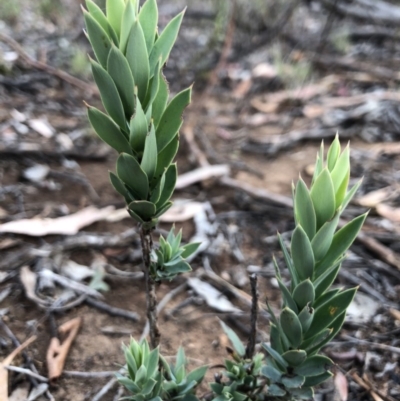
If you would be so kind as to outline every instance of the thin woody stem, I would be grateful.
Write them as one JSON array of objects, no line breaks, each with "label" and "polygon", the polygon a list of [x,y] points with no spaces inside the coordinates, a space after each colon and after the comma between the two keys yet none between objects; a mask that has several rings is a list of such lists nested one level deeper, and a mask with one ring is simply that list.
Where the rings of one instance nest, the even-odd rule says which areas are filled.
[{"label": "thin woody stem", "polygon": [[160,333],[157,320],[157,307],[156,284],[151,275],[151,254],[153,246],[151,231],[141,227],[140,233],[142,249],[146,287],[146,298],[147,317],[149,322],[150,334],[150,344],[152,349],[156,348],[160,342]]},{"label": "thin woody stem", "polygon": [[256,274],[250,274],[250,280],[252,297],[251,318],[251,329],[246,349],[246,357],[250,359],[253,357],[255,348],[256,340],[257,329],[258,311],[258,297],[259,299],[257,288],[257,278]]}]

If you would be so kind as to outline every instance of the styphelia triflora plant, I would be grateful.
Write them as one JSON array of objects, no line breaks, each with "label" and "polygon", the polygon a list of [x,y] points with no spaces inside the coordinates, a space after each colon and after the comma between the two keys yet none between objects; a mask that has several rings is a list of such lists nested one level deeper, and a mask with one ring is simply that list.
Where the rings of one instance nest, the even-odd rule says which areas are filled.
[{"label": "styphelia triflora plant", "polygon": [[177,178],[177,165],[173,162],[179,146],[179,130],[182,124],[182,114],[191,97],[191,88],[183,90],[170,101],[168,85],[161,71],[175,42],[183,16],[183,12],[174,17],[159,36],[157,31],[158,13],[156,0],[148,0],[139,11],[139,0],[110,0],[106,1],[106,14],[91,0],[86,0],[87,11],[83,10],[87,35],[97,60],[90,60],[94,79],[99,90],[105,113],[92,106],[88,106],[89,121],[100,138],[119,153],[116,165],[116,174],[110,171],[110,180],[116,191],[124,197],[130,215],[140,225],[140,229],[147,290],[147,313],[150,325],[151,344],[153,348],[158,345],[160,336],[157,321],[155,283],[165,278],[172,280],[177,274],[191,271],[190,266],[183,260],[198,249],[196,244],[180,248],[180,234],[176,237],[171,233],[165,242],[162,238],[160,250],[153,251],[152,231],[161,215],[171,207],[172,203],[170,199],[174,191]]},{"label": "styphelia triflora plant", "polygon": [[[87,34],[97,61],[91,60],[92,70],[106,113],[88,105],[88,117],[98,136],[119,153],[115,174],[110,172],[110,180],[116,191],[124,197],[130,214],[140,227],[147,294],[147,314],[150,325],[151,351],[146,339],[139,344],[132,338],[130,346],[124,348],[127,372],[118,379],[130,393],[129,399],[140,401],[180,400],[197,401],[196,390],[206,372],[205,366],[187,374],[185,368],[186,361],[183,349],[179,350],[174,364],[168,364],[160,354],[158,346],[160,337],[157,322],[155,283],[164,279],[171,280],[178,274],[190,271],[190,265],[184,260],[196,251],[198,244],[181,245],[181,233],[175,235],[172,229],[166,239],[160,236],[159,249],[153,249],[152,232],[160,217],[172,204],[171,199],[177,179],[177,166],[173,162],[179,146],[179,132],[182,122],[181,116],[191,97],[191,88],[185,89],[170,100],[168,86],[162,72],[178,33],[184,13],[172,19],[160,34],[157,30],[158,12],[156,0],[147,0],[140,9],[138,0],[106,0],[106,14],[91,0],[86,0],[87,9],[84,13]],[[339,229],[341,215],[361,183],[348,190],[350,171],[349,145],[342,153],[337,136],[329,149],[325,163],[323,145],[318,154],[310,190],[301,178],[293,189],[295,225],[289,250],[279,235],[279,241],[290,276],[290,284],[286,285],[282,280],[279,267],[274,258],[276,277],[282,293],[283,305],[279,317],[268,306],[271,317],[270,344],[262,344],[263,352],[248,352],[234,332],[223,323],[223,328],[233,345],[222,375],[216,374],[207,398],[216,401],[275,400],[289,400],[307,399],[313,397],[313,388],[331,376],[332,360],[318,353],[339,331],[345,319],[346,311],[357,289],[332,288],[346,252],[355,239],[367,215],[361,215]]]}]

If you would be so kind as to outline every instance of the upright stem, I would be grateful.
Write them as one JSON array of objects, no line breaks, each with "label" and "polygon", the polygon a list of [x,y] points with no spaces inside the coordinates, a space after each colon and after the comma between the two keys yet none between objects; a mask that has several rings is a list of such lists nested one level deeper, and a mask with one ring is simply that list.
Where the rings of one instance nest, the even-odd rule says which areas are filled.
[{"label": "upright stem", "polygon": [[251,328],[249,337],[246,349],[246,358],[252,359],[255,349],[257,329],[258,311],[258,299],[257,278],[256,274],[251,274],[250,279],[252,299],[251,314]]},{"label": "upright stem", "polygon": [[156,348],[159,344],[160,340],[160,333],[157,320],[157,308],[156,285],[155,281],[152,279],[150,270],[151,266],[151,254],[153,246],[151,231],[141,227],[140,233],[142,249],[146,287],[146,298],[147,315],[150,331],[150,344],[152,349]]}]

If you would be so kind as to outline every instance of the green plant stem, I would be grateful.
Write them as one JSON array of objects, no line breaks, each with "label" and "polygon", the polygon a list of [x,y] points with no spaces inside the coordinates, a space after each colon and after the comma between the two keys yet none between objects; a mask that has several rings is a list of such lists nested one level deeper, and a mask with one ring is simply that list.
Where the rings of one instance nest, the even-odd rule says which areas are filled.
[{"label": "green plant stem", "polygon": [[140,232],[144,270],[146,286],[146,299],[147,317],[149,322],[150,334],[150,344],[152,349],[154,349],[159,345],[160,339],[160,333],[158,325],[157,311],[157,307],[156,284],[154,280],[151,276],[151,254],[153,246],[151,231],[141,226]]}]

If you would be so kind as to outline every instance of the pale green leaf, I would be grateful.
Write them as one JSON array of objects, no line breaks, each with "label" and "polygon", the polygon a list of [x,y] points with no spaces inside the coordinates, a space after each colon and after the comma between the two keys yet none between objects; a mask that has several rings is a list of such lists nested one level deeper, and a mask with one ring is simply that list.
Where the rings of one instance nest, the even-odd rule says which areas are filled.
[{"label": "pale green leaf", "polygon": [[315,181],[311,188],[310,194],[312,199],[317,219],[317,231],[326,222],[332,219],[334,215],[335,211],[335,193],[334,188],[330,174],[326,167],[320,174]]},{"label": "pale green leaf", "polygon": [[130,119],[134,113],[135,106],[134,83],[133,77],[128,63],[122,52],[117,47],[113,45],[108,57],[107,70],[116,85],[117,89],[124,107],[125,115]]},{"label": "pale green leaf", "polygon": [[339,316],[345,311],[352,301],[357,290],[358,289],[350,289],[339,293],[329,301],[318,307],[315,311],[314,318],[310,328],[307,333],[306,338],[311,337],[319,333],[330,326],[335,320]]},{"label": "pale green leaf", "polygon": [[159,123],[164,112],[168,101],[169,95],[169,91],[168,84],[160,69],[160,74],[158,91],[152,103],[152,115],[154,122],[156,128],[158,128]]},{"label": "pale green leaf", "polygon": [[338,136],[339,135],[336,135],[334,140],[331,145],[328,151],[327,158],[327,163],[328,169],[331,173],[332,172],[336,164],[339,157],[341,148],[340,143]]},{"label": "pale green leaf", "polygon": [[316,268],[316,272],[320,274],[324,271],[330,266],[334,264],[349,248],[352,244],[357,236],[366,218],[367,213],[357,217],[351,221],[338,231],[334,236],[329,250],[323,259],[317,264]]},{"label": "pale green leaf", "polygon": [[158,150],[161,152],[173,139],[177,134],[182,124],[182,115],[184,110],[190,102],[191,98],[191,87],[182,91],[175,96],[168,105],[163,114],[161,118],[158,126],[156,132]]},{"label": "pale green leaf", "polygon": [[334,365],[331,359],[325,356],[319,355],[314,355],[316,356],[309,357],[303,364],[299,366],[294,369],[294,373],[303,376],[316,376],[324,373],[330,369]]},{"label": "pale green leaf", "polygon": [[286,307],[281,313],[280,317],[280,321],[281,327],[293,348],[297,348],[300,344],[302,340],[302,328],[299,320],[295,312],[290,309]]},{"label": "pale green leaf", "polygon": [[120,44],[119,46],[122,53],[126,55],[126,49],[129,37],[133,24],[136,19],[136,15],[134,7],[131,1],[127,1],[125,7],[124,12],[122,18],[121,29],[120,40]]},{"label": "pale green leaf", "polygon": [[157,0],[147,0],[143,5],[140,11],[139,15],[139,19],[144,35],[148,53],[150,54],[154,43],[157,27],[158,15]]},{"label": "pale green leaf", "polygon": [[110,172],[109,173],[110,181],[115,190],[127,200],[129,200],[129,196],[128,192],[125,187],[124,184],[114,173]]},{"label": "pale green leaf", "polygon": [[125,131],[127,130],[127,123],[123,106],[121,99],[116,86],[113,80],[107,71],[103,68],[98,63],[91,59],[92,70],[95,81],[99,89],[101,98],[105,109],[110,116],[119,127]]},{"label": "pale green leaf", "polygon": [[149,57],[150,61],[150,68],[151,76],[154,74],[155,68],[161,56],[161,63],[164,64],[168,58],[171,50],[174,44],[177,37],[184,13],[183,11],[171,20],[165,28],[154,44]]},{"label": "pale green leaf", "polygon": [[301,310],[308,304],[312,305],[311,304],[314,302],[315,296],[315,292],[313,283],[308,279],[298,284],[295,288],[292,295],[293,299],[296,303],[300,311]]},{"label": "pale green leaf", "polygon": [[177,134],[176,137],[158,154],[157,159],[157,168],[153,178],[157,179],[162,176],[165,171],[171,164],[177,153],[179,146],[179,139]]},{"label": "pale green leaf", "polygon": [[135,158],[127,154],[123,153],[119,157],[117,161],[117,172],[118,176],[131,190],[136,200],[147,200],[148,192],[148,179],[146,174],[141,168],[139,164]]},{"label": "pale green leaf", "polygon": [[133,24],[128,40],[126,52],[126,57],[130,66],[134,79],[135,84],[138,88],[138,96],[141,102],[145,101],[149,79],[149,66],[148,57],[144,35],[140,24],[137,19]]},{"label": "pale green leaf", "polygon": [[322,259],[326,254],[331,246],[335,231],[339,221],[340,214],[336,213],[332,220],[325,222],[321,228],[318,231],[314,237],[311,242],[312,247],[314,256],[316,263]]},{"label": "pale green leaf", "polygon": [[143,156],[141,163],[141,166],[143,170],[147,175],[149,181],[151,181],[153,177],[156,170],[157,164],[157,145],[154,126],[155,125],[151,124],[150,131],[146,138]]},{"label": "pale green leaf", "polygon": [[130,119],[130,130],[129,141],[132,148],[139,154],[143,152],[148,131],[148,126],[146,117],[141,104],[140,100],[136,96],[136,105],[135,112],[134,116]]},{"label": "pale green leaf", "polygon": [[225,333],[229,339],[232,344],[234,349],[237,353],[238,355],[242,357],[245,355],[246,351],[244,346],[242,342],[234,331],[225,324],[224,322],[220,321],[220,323]]},{"label": "pale green leaf", "polygon": [[176,183],[177,177],[177,168],[176,164],[171,164],[167,170],[165,174],[165,182],[164,187],[159,200],[156,205],[158,209],[162,207],[171,197],[174,191]]},{"label": "pale green leaf", "polygon": [[103,12],[98,5],[91,0],[86,0],[86,5],[88,10],[90,14],[101,26],[106,33],[107,33],[114,43],[114,44],[118,45],[119,41],[117,36],[113,28],[112,28]]},{"label": "pale green leaf", "polygon": [[125,8],[125,4],[124,0],[106,0],[106,9],[107,19],[111,25],[119,38],[121,30],[122,16]]},{"label": "pale green leaf", "polygon": [[293,263],[296,270],[298,276],[301,280],[305,280],[313,277],[314,267],[314,258],[312,249],[310,241],[307,235],[301,226],[297,226],[294,231],[292,236],[291,245],[291,251]]},{"label": "pale green leaf", "polygon": [[303,350],[290,350],[284,353],[283,353],[282,357],[292,366],[297,366],[301,364],[305,361],[307,357],[307,353]]},{"label": "pale green leaf", "polygon": [[309,192],[306,185],[302,179],[299,180],[296,186],[294,201],[294,207],[296,219],[297,223],[301,225],[311,241],[315,235],[316,229],[316,217],[312,200]]},{"label": "pale green leaf", "polygon": [[102,27],[88,12],[84,10],[83,12],[87,31],[88,38],[90,42],[96,57],[101,66],[105,68],[107,64],[108,55],[111,48],[111,41],[107,33]]},{"label": "pale green leaf", "polygon": [[132,155],[132,151],[126,136],[122,133],[120,129],[109,116],[105,114],[99,110],[93,107],[89,106],[88,109],[88,117],[91,124],[93,128],[99,137],[106,143],[120,153],[124,152]]}]

